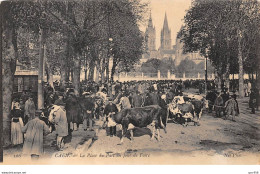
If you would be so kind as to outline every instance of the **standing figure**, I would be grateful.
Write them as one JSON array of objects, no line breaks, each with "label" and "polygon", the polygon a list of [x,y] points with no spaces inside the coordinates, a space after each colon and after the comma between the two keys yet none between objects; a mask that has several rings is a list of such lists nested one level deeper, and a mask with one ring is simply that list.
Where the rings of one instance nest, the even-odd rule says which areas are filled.
[{"label": "standing figure", "polygon": [[79,118],[80,112],[80,106],[78,101],[75,95],[73,94],[75,93],[70,92],[68,97],[65,102],[66,104],[66,108],[67,120],[69,125],[70,131],[77,131],[79,122],[80,122]]},{"label": "standing figure", "polygon": [[118,112],[118,108],[117,108],[116,104],[113,103],[113,99],[111,98],[109,98],[109,103],[105,106],[104,113],[105,117],[106,115],[106,121],[108,122],[107,127],[108,127],[110,132],[110,136],[112,137],[113,135],[116,136],[116,122],[112,119],[112,115],[117,113]]},{"label": "standing figure", "polygon": [[24,122],[25,124],[29,121],[35,118],[35,110],[36,112],[35,105],[33,100],[33,96],[31,94],[29,98],[25,103],[24,114]]},{"label": "standing figure", "polygon": [[49,127],[45,124],[45,122],[39,119],[40,116],[42,112],[43,111],[37,110],[36,115],[36,117],[28,122],[22,129],[23,130],[21,131],[25,133],[25,139],[23,147],[23,153],[26,154],[31,155],[32,158],[39,158],[39,156],[43,154],[44,151],[43,146],[43,136],[49,133],[50,133]]},{"label": "standing figure", "polygon": [[83,113],[83,128],[85,132],[87,129],[87,123],[89,123],[90,132],[91,131],[93,131],[93,122],[95,106],[95,99],[91,97],[87,96],[84,97],[87,97],[83,99],[81,105],[82,105]]},{"label": "standing figure", "polygon": [[66,114],[65,106],[66,104],[61,101],[57,102],[54,104],[60,106],[60,107],[56,112],[54,120],[56,130],[57,138],[57,144],[58,150],[62,151],[64,147],[64,136],[65,138],[68,134],[68,124]]},{"label": "standing figure", "polygon": [[12,112],[12,117],[13,115],[11,122],[11,139],[12,145],[18,145],[23,143],[23,137],[22,128],[24,125],[21,117],[22,115],[22,114],[21,110],[17,108],[17,110],[14,106],[14,110]]},{"label": "standing figure", "polygon": [[255,88],[253,88],[249,96],[250,97],[249,100],[249,108],[251,108],[251,114],[255,114],[255,109],[257,106],[257,96]]},{"label": "standing figure", "polygon": [[221,92],[216,99],[214,105],[214,109],[216,113],[216,117],[221,117],[223,114],[223,106],[224,104],[223,99],[221,95]]},{"label": "standing figure", "polygon": [[225,119],[226,119],[230,116],[228,115],[232,115],[232,121],[234,121],[237,110],[237,104],[233,97],[229,96],[229,100],[226,101],[225,106]]}]

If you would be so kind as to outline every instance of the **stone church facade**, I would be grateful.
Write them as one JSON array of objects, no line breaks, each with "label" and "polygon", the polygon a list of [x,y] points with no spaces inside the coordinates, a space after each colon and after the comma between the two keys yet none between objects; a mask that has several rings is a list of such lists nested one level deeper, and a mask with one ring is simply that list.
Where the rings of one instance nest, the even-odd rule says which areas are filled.
[{"label": "stone church facade", "polygon": [[154,25],[153,24],[151,14],[148,23],[148,25],[145,32],[146,52],[147,53],[143,54],[142,58],[140,63],[146,62],[149,59],[154,58],[161,59],[166,58],[173,59],[175,63],[175,66],[178,66],[182,60],[187,59],[189,59],[193,61],[197,64],[204,60],[205,59],[198,54],[200,53],[193,53],[183,54],[183,44],[180,40],[182,39],[176,38],[176,45],[172,45],[171,35],[171,31],[168,25],[168,21],[166,13],[165,14],[163,26],[161,30],[160,42],[160,46],[158,50],[156,48],[156,29]]}]

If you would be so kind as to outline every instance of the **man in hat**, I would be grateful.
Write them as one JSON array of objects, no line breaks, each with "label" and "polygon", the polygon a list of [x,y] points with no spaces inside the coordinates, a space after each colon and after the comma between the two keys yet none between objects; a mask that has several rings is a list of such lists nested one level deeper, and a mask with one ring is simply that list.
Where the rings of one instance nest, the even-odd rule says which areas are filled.
[{"label": "man in hat", "polygon": [[221,117],[223,114],[223,108],[224,104],[222,96],[222,91],[219,91],[219,94],[216,99],[214,103],[214,109],[216,113],[216,117]]},{"label": "man in hat", "polygon": [[35,115],[35,109],[36,111],[35,106],[33,99],[33,95],[30,95],[28,100],[25,102],[24,115],[25,121],[24,119],[25,124],[29,121],[33,119],[34,119]]},{"label": "man in hat", "polygon": [[118,111],[118,110],[117,106],[113,103],[113,99],[111,98],[109,98],[109,103],[105,106],[104,113],[105,117],[106,115],[106,121],[108,122],[107,126],[108,125],[110,133],[111,138],[113,135],[116,136],[116,123],[113,121],[112,116],[113,115],[117,113]]},{"label": "man in hat", "polygon": [[31,155],[32,158],[39,158],[39,156],[43,154],[43,136],[51,132],[49,128],[45,123],[44,121],[40,120],[39,116],[40,117],[42,113],[42,111],[41,110],[37,110],[36,113],[36,117],[28,122],[23,128],[22,126],[22,132],[26,134],[25,139],[23,147],[23,153],[26,154]]},{"label": "man in hat", "polygon": [[226,120],[228,116],[231,115],[232,115],[232,121],[234,121],[237,110],[237,104],[235,100],[234,99],[234,94],[233,97],[229,96],[229,100],[226,101],[225,106],[225,118]]},{"label": "man in hat", "polygon": [[223,103],[225,104],[228,99],[229,101],[230,96],[229,98],[228,89],[229,88],[224,87],[222,91],[224,92],[221,94],[222,100],[223,98]]},{"label": "man in hat", "polygon": [[64,137],[68,135],[68,124],[66,114],[65,106],[66,104],[62,101],[61,100],[57,102],[54,104],[60,106],[60,107],[56,112],[54,120],[57,136],[57,144],[58,150],[63,150],[64,144]]},{"label": "man in hat", "polygon": [[80,122],[79,116],[80,114],[80,107],[79,102],[77,98],[74,94],[73,92],[70,92],[68,97],[65,102],[66,104],[66,110],[67,120],[69,125],[70,131],[76,131],[78,130],[78,126]]},{"label": "man in hat", "polygon": [[95,103],[95,99],[90,96],[86,95],[85,95],[83,99],[81,100],[81,104],[80,104],[83,111],[83,128],[85,132],[87,129],[87,123],[89,123],[89,127],[90,131],[93,131],[93,121],[94,115]]}]

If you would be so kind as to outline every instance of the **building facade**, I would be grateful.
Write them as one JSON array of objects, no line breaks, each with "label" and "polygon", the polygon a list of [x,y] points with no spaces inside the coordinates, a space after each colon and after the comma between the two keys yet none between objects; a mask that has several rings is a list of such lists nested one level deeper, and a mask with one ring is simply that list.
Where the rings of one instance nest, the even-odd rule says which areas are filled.
[{"label": "building facade", "polygon": [[160,45],[159,49],[156,49],[156,30],[154,25],[153,24],[151,14],[148,23],[145,33],[146,49],[146,53],[144,53],[140,63],[146,62],[147,60],[152,58],[161,59],[168,58],[172,59],[175,63],[175,66],[178,66],[182,60],[188,59],[193,61],[197,64],[204,60],[204,58],[197,53],[190,53],[184,54],[183,51],[183,43],[182,43],[180,38],[176,37],[176,45],[172,45],[171,33],[171,29],[169,27],[168,23],[167,14],[165,13],[164,21],[163,26],[161,30],[160,41]]}]

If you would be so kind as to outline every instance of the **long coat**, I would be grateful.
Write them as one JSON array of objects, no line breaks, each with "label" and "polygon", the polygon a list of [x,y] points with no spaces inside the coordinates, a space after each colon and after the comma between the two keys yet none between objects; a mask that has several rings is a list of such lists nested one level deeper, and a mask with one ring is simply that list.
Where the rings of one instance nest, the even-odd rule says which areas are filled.
[{"label": "long coat", "polygon": [[43,154],[43,135],[49,133],[49,129],[45,122],[36,117],[37,118],[35,118],[27,123],[22,129],[22,132],[26,133],[25,139],[23,147],[23,153],[26,154],[34,154],[39,155]]},{"label": "long coat", "polygon": [[238,115],[238,109],[236,101],[233,99],[228,99],[230,100],[226,101],[225,106],[225,111],[227,115],[234,115],[232,116]]},{"label": "long coat", "polygon": [[56,126],[55,125],[56,129],[56,133],[59,134],[57,135],[63,137],[68,135],[68,124],[66,115],[66,111],[61,108],[57,110],[55,120],[54,118],[54,122]]},{"label": "long coat", "polygon": [[220,96],[218,96],[215,101],[214,105],[215,109],[216,112],[220,112],[223,111],[224,102],[222,97]]},{"label": "long coat", "polygon": [[81,119],[80,121],[80,113],[81,109],[76,97],[70,97],[65,101],[66,105],[66,114],[68,123],[72,122],[73,123],[80,123]]}]

